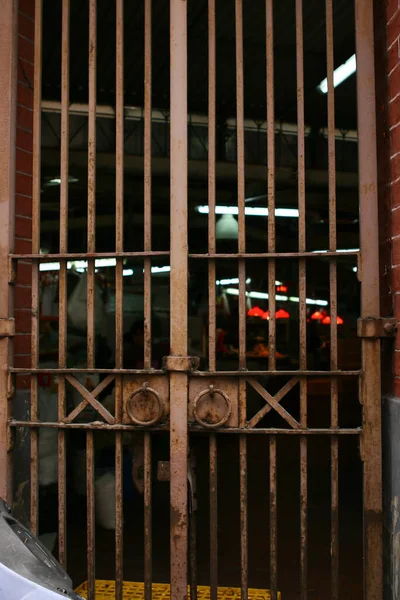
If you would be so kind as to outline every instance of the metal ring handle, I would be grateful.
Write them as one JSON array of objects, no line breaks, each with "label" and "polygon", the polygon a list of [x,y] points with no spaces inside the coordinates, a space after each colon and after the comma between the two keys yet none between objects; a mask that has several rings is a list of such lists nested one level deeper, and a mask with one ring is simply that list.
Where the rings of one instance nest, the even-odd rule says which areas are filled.
[{"label": "metal ring handle", "polygon": [[[193,411],[195,419],[200,425],[206,428],[216,428],[221,426],[225,424],[229,419],[231,415],[232,410],[232,406],[231,401],[225,392],[220,389],[216,389],[213,385],[210,385],[208,389],[204,390],[197,395],[193,402]],[[198,405],[202,398],[208,395],[214,396],[212,395],[217,394],[224,399],[226,406],[226,412],[222,419],[216,423],[208,423],[200,418],[198,414]]]},{"label": "metal ring handle", "polygon": [[[146,381],[142,386],[133,392],[130,396],[127,402],[126,409],[128,415],[132,422],[138,425],[143,426],[149,426],[153,425],[158,422],[161,418],[163,414],[163,405],[161,401],[160,397],[157,391],[149,387]],[[132,401],[134,397],[139,394],[147,395],[150,394],[155,398],[157,406],[157,414],[155,418],[151,420],[147,421],[142,421],[136,418],[133,413]]]}]

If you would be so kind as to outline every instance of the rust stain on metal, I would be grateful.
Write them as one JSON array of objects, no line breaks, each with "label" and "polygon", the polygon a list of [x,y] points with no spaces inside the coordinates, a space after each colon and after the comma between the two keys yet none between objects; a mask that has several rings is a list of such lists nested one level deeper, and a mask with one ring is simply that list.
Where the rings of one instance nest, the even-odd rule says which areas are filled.
[{"label": "rust stain on metal", "polygon": [[152,456],[151,435],[147,431],[144,435],[144,541],[145,543],[144,548],[145,570],[144,576],[145,582],[145,600],[150,600],[152,596],[152,477],[151,479],[152,471]]},{"label": "rust stain on metal", "polygon": [[158,481],[163,482],[169,481],[170,479],[170,462],[168,461],[159,461],[157,465],[157,477]]},{"label": "rust stain on metal", "polygon": [[86,436],[86,472],[87,494],[87,561],[88,583],[88,600],[95,600],[95,499],[94,476],[94,444],[93,431],[87,431]]},{"label": "rust stain on metal", "polygon": [[150,426],[155,424],[162,419],[163,413],[163,405],[158,392],[154,389],[149,387],[148,383],[145,381],[141,388],[139,388],[132,392],[126,404],[126,410],[128,415],[132,422],[142,426]]},{"label": "rust stain on metal", "polygon": [[270,561],[271,583],[271,600],[277,600],[278,596],[278,536],[277,513],[277,440],[275,436],[271,436],[269,440],[269,466],[270,470],[269,493],[270,528]]},{"label": "rust stain on metal", "polygon": [[[372,0],[355,0],[357,72],[359,181],[360,229],[360,244],[362,260],[361,313],[363,319],[380,317],[379,272],[379,238],[377,225],[378,217],[376,135],[376,118],[374,57],[373,6]],[[374,600],[383,596],[382,558],[383,550],[381,513],[382,509],[382,451],[381,428],[381,406],[380,339],[362,338],[362,362],[363,372],[360,389],[363,403],[364,495],[364,561],[365,585],[364,592],[366,600]]]},{"label": "rust stain on metal", "polygon": [[[170,430],[170,461],[158,465],[159,480],[170,480],[171,533],[171,598],[186,600],[189,571],[193,596],[196,600],[196,525],[194,511],[188,515],[188,463],[189,447],[188,430],[199,433],[201,427],[214,430],[209,433],[210,574],[211,600],[218,600],[218,512],[217,433],[237,435],[239,443],[241,583],[242,599],[248,596],[248,538],[247,435],[269,435],[269,490],[271,599],[278,598],[278,545],[277,436],[299,435],[300,571],[301,599],[307,599],[308,553],[308,436],[326,436],[331,445],[331,598],[339,599],[339,435],[359,435],[364,472],[364,505],[366,600],[374,600],[382,595],[382,537],[379,338],[395,335],[396,321],[380,319],[377,221],[377,194],[372,17],[372,0],[356,0],[361,234],[362,274],[362,318],[358,324],[364,354],[359,396],[363,407],[363,429],[338,427],[338,378],[360,376],[360,371],[338,371],[337,306],[336,171],[333,75],[334,59],[332,0],[325,0],[328,92],[329,252],[321,254],[306,251],[306,200],[303,31],[303,1],[296,0],[296,47],[298,150],[297,188],[299,213],[298,252],[276,252],[275,201],[275,153],[273,0],[265,0],[267,138],[268,248],[260,253],[246,253],[243,34],[243,0],[235,0],[236,115],[239,237],[237,252],[217,255],[215,228],[216,173],[216,0],[208,0],[208,253],[188,255],[187,36],[187,0],[170,0],[171,94],[171,155],[170,252],[152,251],[152,139],[152,0],[144,0],[144,252],[124,252],[124,38],[123,0],[116,0],[116,248],[112,254],[96,253],[96,110],[97,0],[89,0],[89,48],[88,215],[87,252],[80,255],[68,252],[69,41],[70,0],[62,0],[60,247],[58,254],[46,255],[46,261],[40,253],[40,197],[42,0],[36,0],[33,135],[33,245],[31,255],[11,255],[13,260],[32,260],[32,368],[9,370],[13,373],[29,372],[31,376],[31,417],[26,421],[10,420],[4,402],[0,408],[0,426],[9,433],[22,426],[31,435],[31,527],[37,533],[38,497],[39,427],[58,431],[59,559],[66,566],[66,429],[80,429],[87,434],[87,547],[89,599],[95,598],[94,430],[115,431],[116,491],[116,598],[123,600],[123,435],[148,427],[136,436],[136,456],[132,471],[143,471],[140,478],[144,496],[144,562],[145,600],[150,600],[152,592],[152,531],[151,430]],[[268,259],[269,325],[269,377],[290,376],[290,381],[273,397],[256,380],[266,371],[246,371],[246,259]],[[330,372],[308,371],[306,348],[306,259],[320,256],[329,258],[331,341]],[[298,260],[300,365],[298,371],[276,371],[276,343],[275,298],[276,260]],[[216,371],[216,258],[239,261],[239,371]],[[122,350],[123,316],[123,261],[130,256],[144,259],[144,370],[123,370]],[[95,369],[95,259],[102,256],[116,257],[116,369]],[[67,369],[66,359],[67,259],[88,259],[87,296],[87,369]],[[164,372],[151,370],[151,257],[171,255],[171,355],[165,358]],[[60,260],[59,360],[57,369],[39,368],[39,262]],[[188,356],[188,257],[208,260],[209,326],[209,372],[201,372],[198,358]],[[329,429],[309,429],[307,421],[307,378],[323,376],[330,380],[331,418]],[[38,374],[44,372],[58,376],[58,421],[40,424],[38,406]],[[0,350],[2,366],[9,362],[9,338],[14,332],[1,295]],[[246,412],[246,385],[248,381],[267,403],[248,423]],[[300,381],[300,418],[298,423],[281,405],[281,400]],[[109,375],[92,393],[79,384],[73,375],[86,372]],[[116,376],[115,418],[96,398]],[[256,429],[261,419],[273,409],[292,427],[285,429]],[[83,395],[80,405],[66,416],[66,379]],[[89,423],[72,422],[89,403],[106,420]],[[9,493],[9,465],[2,460],[1,489]],[[17,491],[16,503],[21,502],[25,481]],[[9,443],[9,437],[0,436],[2,445]],[[359,252],[349,252],[360,260]]]},{"label": "rust stain on metal", "polygon": [[186,372],[190,372],[194,370],[199,368],[200,362],[199,357],[191,356],[169,356],[163,358],[163,369],[167,371]]},{"label": "rust stain on metal", "polygon": [[357,335],[361,338],[375,338],[375,339],[395,336],[397,331],[397,323],[395,318],[376,318],[368,317],[357,320]]},{"label": "rust stain on metal", "polygon": [[218,482],[217,459],[217,438],[215,434],[211,434],[209,441],[209,459],[210,481],[210,600],[217,600],[218,594]]},{"label": "rust stain on metal", "polygon": [[[215,428],[220,427],[225,424],[229,420],[232,410],[232,404],[227,394],[223,390],[216,388],[212,383],[208,388],[200,392],[193,401],[193,413],[196,420],[199,424],[206,428]],[[217,397],[223,399],[224,405],[221,412],[221,408],[216,401]]]}]

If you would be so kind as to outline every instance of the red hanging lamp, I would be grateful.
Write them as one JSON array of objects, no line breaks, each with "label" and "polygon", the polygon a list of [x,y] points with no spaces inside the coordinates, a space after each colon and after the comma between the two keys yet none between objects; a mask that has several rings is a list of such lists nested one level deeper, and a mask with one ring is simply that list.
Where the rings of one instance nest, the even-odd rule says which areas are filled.
[{"label": "red hanging lamp", "polygon": [[255,306],[249,310],[248,311],[247,315],[250,317],[256,317],[261,318],[264,316],[264,312],[260,307],[256,306]]},{"label": "red hanging lamp", "polygon": [[324,318],[324,313],[320,311],[315,311],[311,316],[311,320],[316,321],[322,321]]},{"label": "red hanging lamp", "polygon": [[[328,315],[322,319],[322,324],[327,325],[331,324],[331,317]],[[337,316],[337,324],[340,325],[344,324],[344,320],[339,316]]]}]

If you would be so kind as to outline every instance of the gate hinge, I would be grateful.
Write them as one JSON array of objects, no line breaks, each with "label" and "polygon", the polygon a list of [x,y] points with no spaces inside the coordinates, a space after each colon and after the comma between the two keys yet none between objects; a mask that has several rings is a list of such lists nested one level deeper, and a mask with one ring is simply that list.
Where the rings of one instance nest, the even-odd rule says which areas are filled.
[{"label": "gate hinge", "polygon": [[163,368],[165,371],[176,372],[190,372],[195,370],[199,368],[200,362],[200,358],[193,356],[168,356],[163,358]]},{"label": "gate hinge", "polygon": [[397,330],[397,326],[396,319],[392,317],[386,318],[372,318],[359,319],[357,323],[357,333],[359,338],[370,338],[374,339],[395,337]]},{"label": "gate hinge", "polygon": [[5,319],[0,318],[0,338],[11,337],[15,336],[15,321],[13,318],[9,318]]}]

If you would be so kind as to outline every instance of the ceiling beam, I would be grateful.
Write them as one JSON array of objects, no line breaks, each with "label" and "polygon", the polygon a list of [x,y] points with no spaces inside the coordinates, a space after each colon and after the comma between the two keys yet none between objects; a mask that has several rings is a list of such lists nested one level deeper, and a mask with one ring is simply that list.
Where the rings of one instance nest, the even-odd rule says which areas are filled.
[{"label": "ceiling beam", "polygon": [[[297,186],[297,169],[286,167],[276,167],[276,186]],[[188,160],[188,175],[190,179],[203,181],[208,179],[208,161]],[[310,187],[324,188],[328,187],[328,171],[309,169],[306,173],[306,185]],[[216,176],[218,181],[235,181],[237,177],[237,167],[236,163],[218,162],[216,166]],[[247,182],[267,182],[267,165],[246,165],[245,174]],[[126,174],[138,175],[143,176],[144,160],[142,156],[126,156],[124,158],[124,170]],[[337,171],[336,176],[337,188],[357,189],[358,185],[358,174]],[[169,177],[170,171],[170,162],[169,158],[152,157],[152,176],[160,176]],[[59,169],[59,154],[52,149],[42,149],[42,162],[43,168]],[[97,169],[115,170],[115,153],[97,153],[96,162]],[[74,167],[81,168],[87,168],[87,152],[70,150],[70,157],[69,161],[71,172]]]}]

